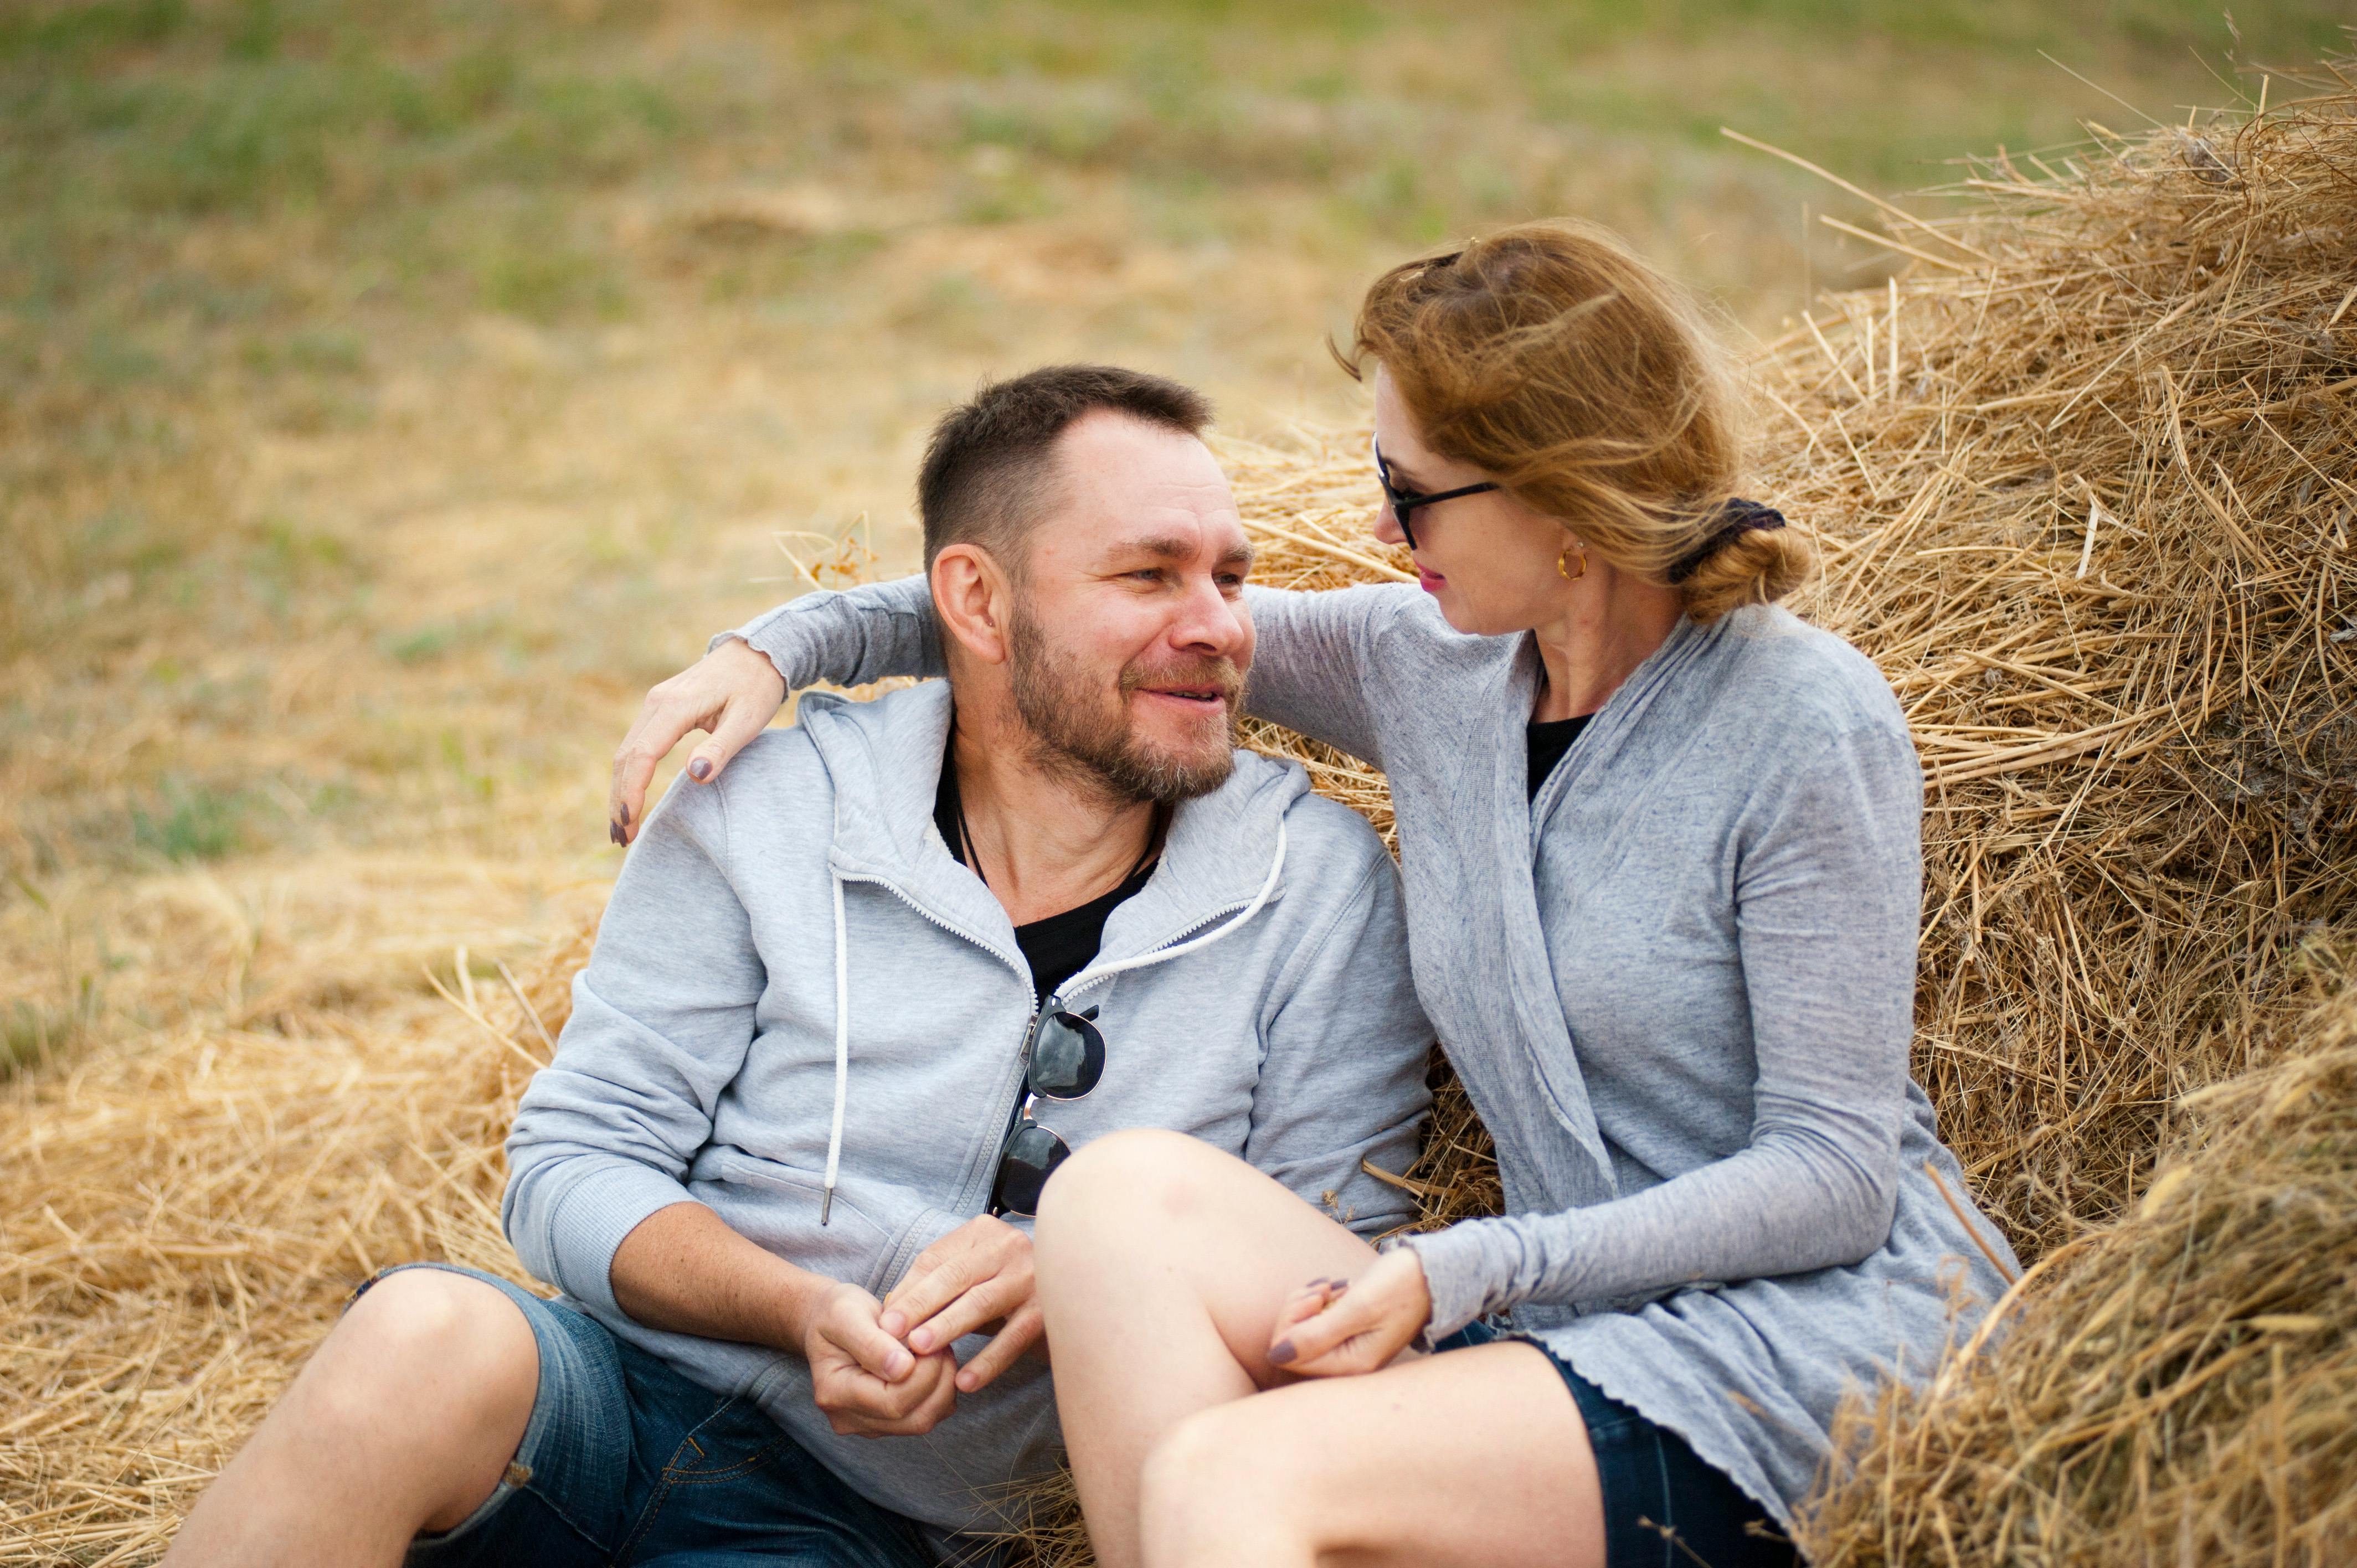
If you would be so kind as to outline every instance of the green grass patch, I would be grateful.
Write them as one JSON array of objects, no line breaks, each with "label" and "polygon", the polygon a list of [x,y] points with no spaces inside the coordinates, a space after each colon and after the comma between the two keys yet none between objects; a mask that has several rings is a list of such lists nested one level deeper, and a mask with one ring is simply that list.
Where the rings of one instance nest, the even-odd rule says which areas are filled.
[{"label": "green grass patch", "polygon": [[152,805],[135,806],[131,812],[131,839],[135,849],[176,863],[216,861],[244,846],[251,800],[242,792],[167,778]]}]

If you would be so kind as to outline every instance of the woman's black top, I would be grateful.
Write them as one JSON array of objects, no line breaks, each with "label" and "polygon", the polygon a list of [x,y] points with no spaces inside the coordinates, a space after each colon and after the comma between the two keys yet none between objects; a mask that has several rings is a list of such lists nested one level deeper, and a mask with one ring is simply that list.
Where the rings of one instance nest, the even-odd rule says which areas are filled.
[{"label": "woman's black top", "polygon": [[1534,800],[1545,780],[1566,754],[1594,714],[1581,714],[1557,721],[1533,722],[1526,725],[1528,751],[1528,798]]}]

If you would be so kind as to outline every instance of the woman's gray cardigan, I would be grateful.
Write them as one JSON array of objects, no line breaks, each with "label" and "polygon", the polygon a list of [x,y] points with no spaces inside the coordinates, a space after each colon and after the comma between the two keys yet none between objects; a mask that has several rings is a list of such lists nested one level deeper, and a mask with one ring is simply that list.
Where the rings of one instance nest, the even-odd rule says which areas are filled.
[{"label": "woman's gray cardigan", "polygon": [[[1875,667],[1846,643],[1774,607],[1746,607],[1706,628],[1684,619],[1591,721],[1534,800],[1527,799],[1525,734],[1541,671],[1532,639],[1457,634],[1416,587],[1380,585],[1318,594],[1249,591],[1260,646],[1251,674],[1251,711],[1380,765],[1392,782],[1417,992],[1498,1149],[1508,1214],[1411,1238],[1432,1287],[1434,1337],[1500,1313],[1608,1392],[1672,1430],[1786,1523],[1829,1455],[1831,1420],[1844,1391],[1927,1372],[2005,1285],[1938,1187],[1970,1208],[1956,1160],[1937,1140],[1931,1103],[1908,1075],[1920,896],[1921,773],[1901,713]],[[740,632],[794,685],[923,672],[939,666],[922,580],[799,599]],[[1982,1244],[2012,1264],[2002,1236],[1975,1216]]]}]

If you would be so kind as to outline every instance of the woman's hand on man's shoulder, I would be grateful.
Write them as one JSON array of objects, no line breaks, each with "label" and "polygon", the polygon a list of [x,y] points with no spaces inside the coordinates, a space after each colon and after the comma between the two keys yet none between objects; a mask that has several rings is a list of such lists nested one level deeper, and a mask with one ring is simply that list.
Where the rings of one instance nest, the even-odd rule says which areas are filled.
[{"label": "woman's hand on man's shoulder", "polygon": [[657,765],[691,732],[705,731],[710,737],[694,752],[686,768],[690,778],[702,784],[715,780],[735,755],[766,728],[786,699],[786,684],[770,660],[739,638],[726,639],[692,667],[650,689],[639,716],[614,755],[609,799],[609,838],[622,846],[633,842],[644,820],[647,790]]}]

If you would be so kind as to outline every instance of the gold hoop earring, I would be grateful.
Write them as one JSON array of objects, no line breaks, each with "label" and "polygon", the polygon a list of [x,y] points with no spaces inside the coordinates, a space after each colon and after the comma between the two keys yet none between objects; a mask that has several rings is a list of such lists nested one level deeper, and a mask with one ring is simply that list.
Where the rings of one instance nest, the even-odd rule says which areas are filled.
[{"label": "gold hoop earring", "polygon": [[[1587,569],[1587,563],[1583,544],[1576,542],[1559,553],[1557,564],[1559,575],[1568,581],[1577,581],[1584,577]],[[1567,559],[1576,549],[1579,553],[1579,569],[1576,573],[1568,569],[1566,564]]]}]

